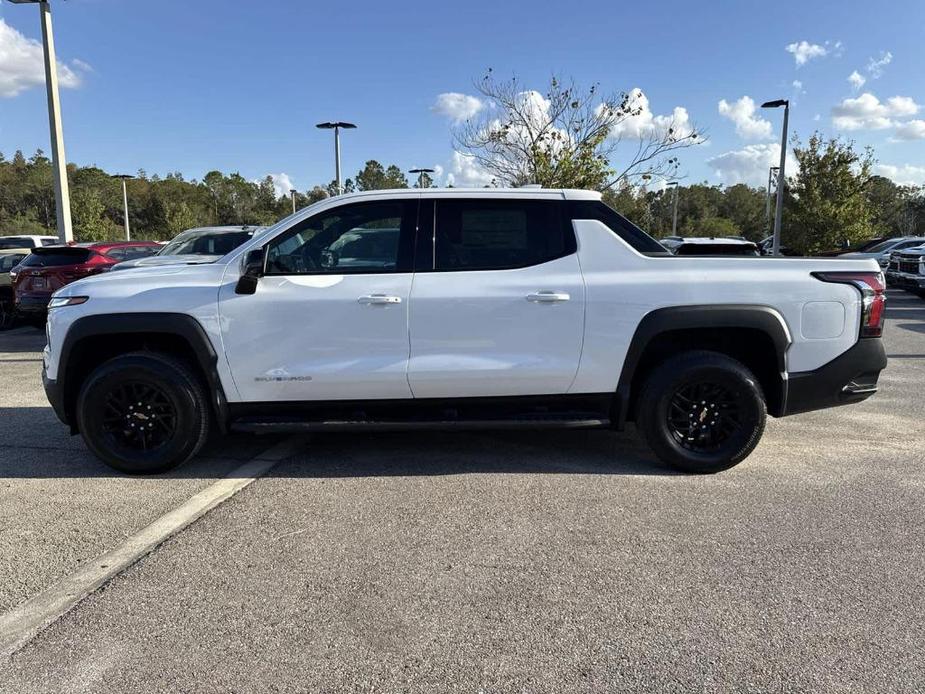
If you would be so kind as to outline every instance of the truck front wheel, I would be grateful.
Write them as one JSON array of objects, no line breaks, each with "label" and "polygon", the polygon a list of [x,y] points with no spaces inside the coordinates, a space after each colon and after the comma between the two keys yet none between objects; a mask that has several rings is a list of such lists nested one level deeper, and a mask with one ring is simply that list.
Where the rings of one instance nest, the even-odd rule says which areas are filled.
[{"label": "truck front wheel", "polygon": [[645,382],[638,402],[636,420],[647,442],[661,460],[682,471],[696,473],[713,473],[730,468],[748,457],[760,439],[766,423],[766,404],[759,382],[747,367],[727,355],[708,351],[690,351],[672,357],[654,369]]},{"label": "truck front wheel", "polygon": [[209,408],[200,379],[182,362],[163,354],[151,352],[135,352],[116,357],[97,367],[85,381],[79,393],[76,412],[80,431],[89,449],[112,468],[131,474],[148,474],[166,471],[188,460],[197,453],[207,438],[209,425]]}]

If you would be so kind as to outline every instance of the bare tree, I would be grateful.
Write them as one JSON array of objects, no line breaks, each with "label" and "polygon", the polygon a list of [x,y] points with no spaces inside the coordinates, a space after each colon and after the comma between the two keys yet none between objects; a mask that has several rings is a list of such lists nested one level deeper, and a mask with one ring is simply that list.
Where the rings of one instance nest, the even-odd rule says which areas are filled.
[{"label": "bare tree", "polygon": [[665,176],[677,170],[675,151],[706,141],[688,121],[684,112],[665,117],[651,115],[644,95],[639,90],[602,97],[597,84],[585,89],[553,77],[545,95],[527,88],[515,77],[500,82],[490,71],[474,85],[487,104],[478,119],[466,121],[454,131],[454,147],[461,153],[470,157],[500,185],[521,185],[534,182],[548,187],[607,189],[642,176]]}]

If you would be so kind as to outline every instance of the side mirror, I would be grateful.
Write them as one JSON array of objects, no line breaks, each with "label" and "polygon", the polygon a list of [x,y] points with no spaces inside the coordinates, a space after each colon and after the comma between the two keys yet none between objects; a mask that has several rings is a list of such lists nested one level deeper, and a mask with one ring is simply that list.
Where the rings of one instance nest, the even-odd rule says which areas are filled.
[{"label": "side mirror", "polygon": [[264,274],[266,252],[265,248],[259,248],[248,251],[244,256],[241,262],[241,275],[235,289],[235,294],[255,294],[257,287],[259,278]]}]

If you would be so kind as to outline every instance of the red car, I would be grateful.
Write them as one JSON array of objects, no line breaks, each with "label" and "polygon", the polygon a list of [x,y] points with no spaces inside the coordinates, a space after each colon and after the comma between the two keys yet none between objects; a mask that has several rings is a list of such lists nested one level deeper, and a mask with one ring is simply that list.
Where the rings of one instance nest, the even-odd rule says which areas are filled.
[{"label": "red car", "polygon": [[16,311],[25,316],[44,317],[51,295],[60,288],[76,280],[107,271],[112,266],[120,262],[155,254],[161,247],[159,243],[144,241],[126,242],[105,242],[37,247],[11,272]]}]

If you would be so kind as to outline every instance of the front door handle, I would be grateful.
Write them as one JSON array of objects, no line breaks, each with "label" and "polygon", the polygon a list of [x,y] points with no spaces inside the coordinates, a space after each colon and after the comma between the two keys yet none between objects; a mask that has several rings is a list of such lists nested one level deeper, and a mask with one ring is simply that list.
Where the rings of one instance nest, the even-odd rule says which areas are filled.
[{"label": "front door handle", "polygon": [[382,294],[372,294],[359,297],[357,300],[360,305],[379,305],[400,304],[402,300],[399,296],[386,295]]},{"label": "front door handle", "polygon": [[570,295],[564,292],[550,291],[543,290],[527,295],[526,299],[531,302],[538,303],[555,303],[569,301],[570,299]]}]

